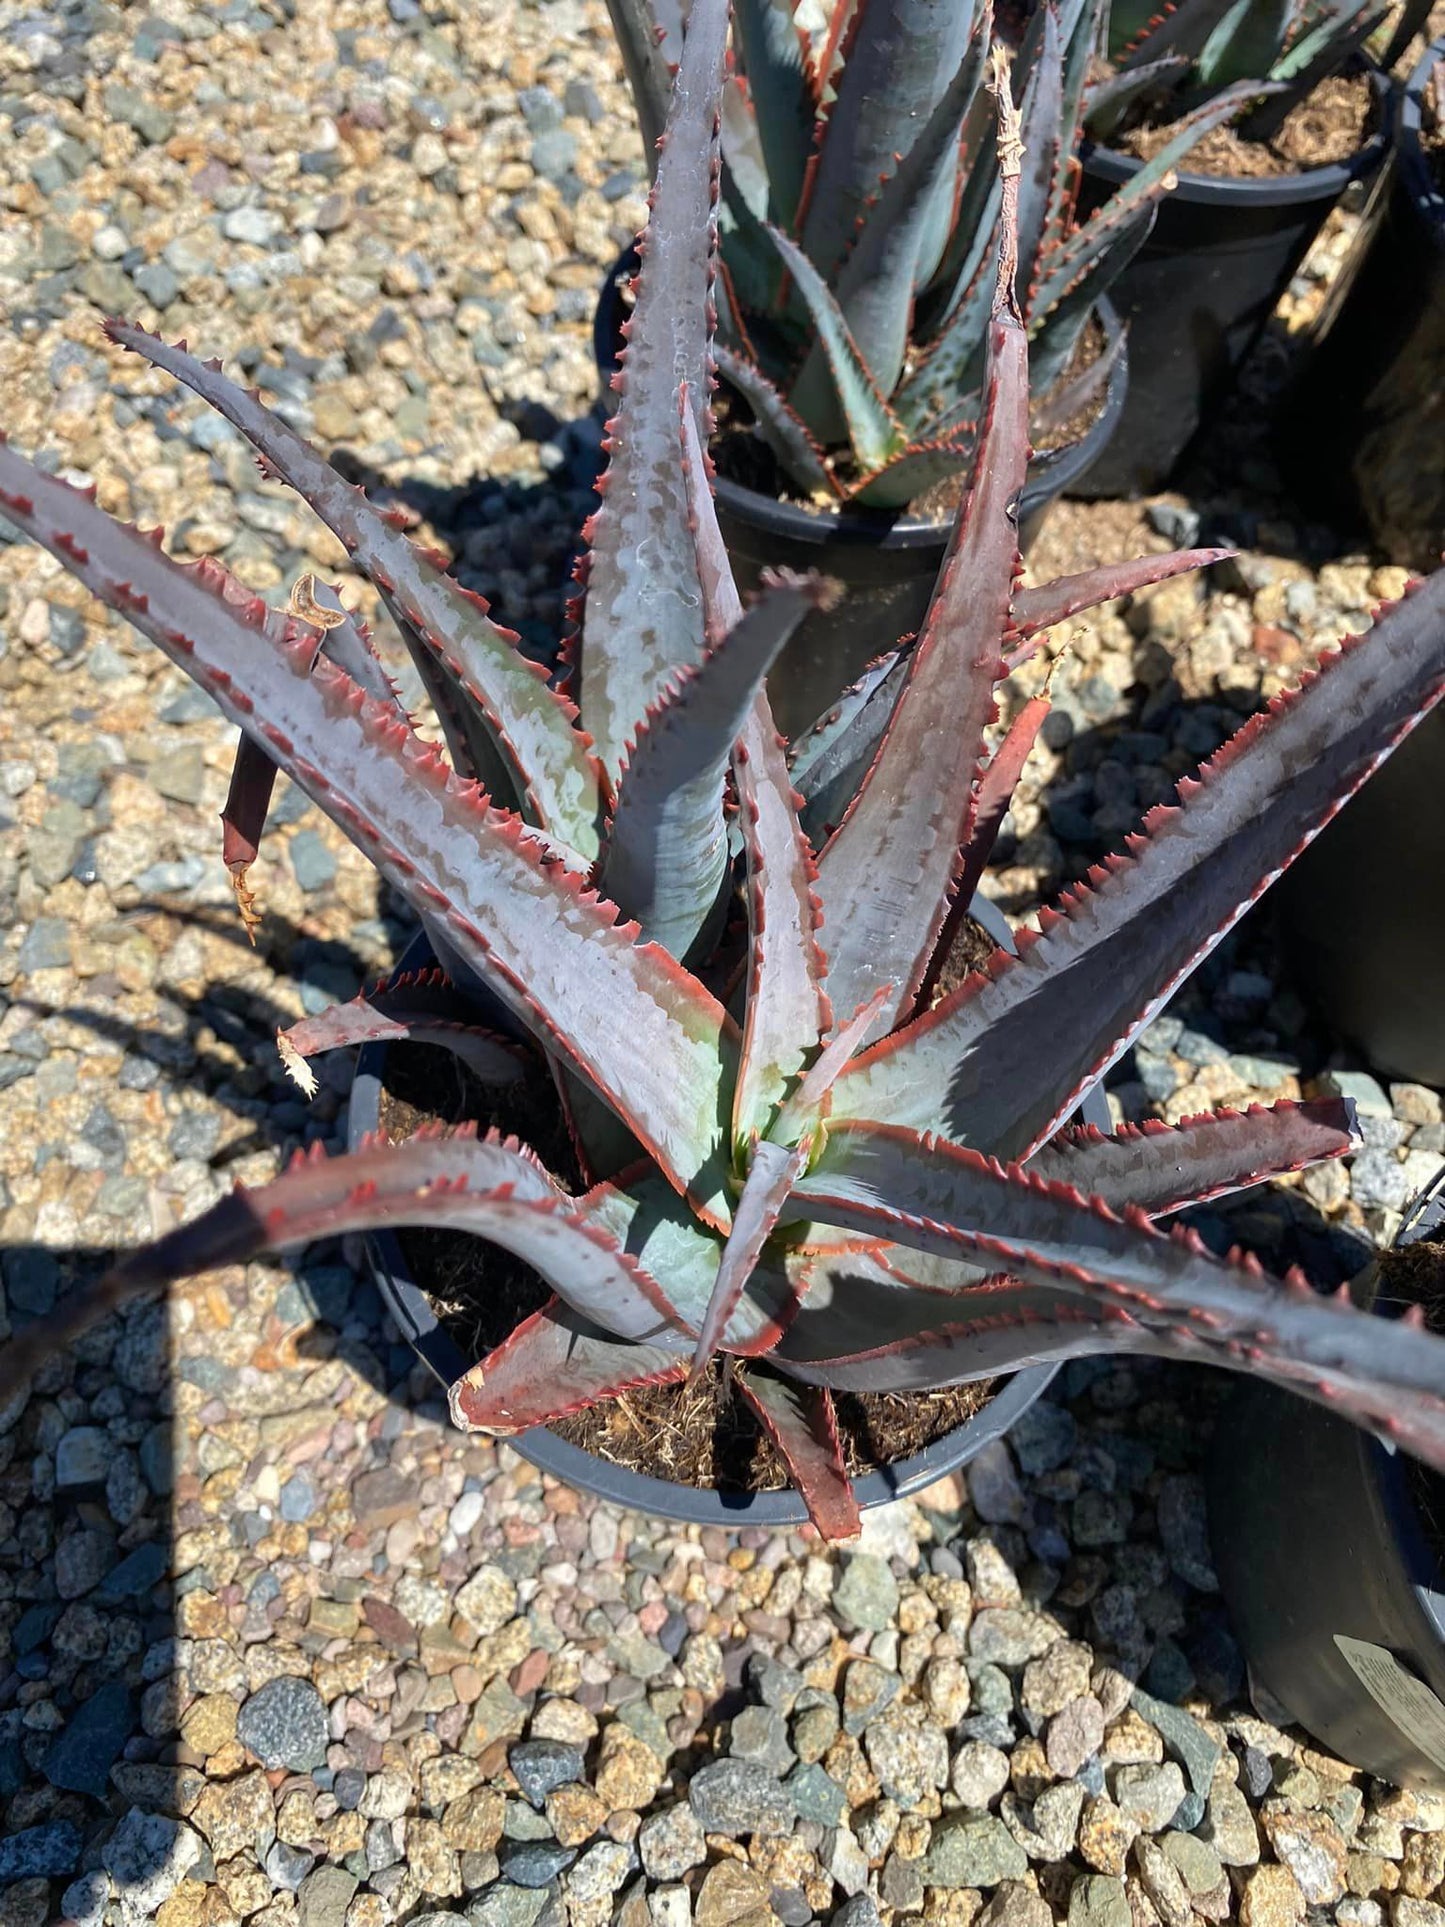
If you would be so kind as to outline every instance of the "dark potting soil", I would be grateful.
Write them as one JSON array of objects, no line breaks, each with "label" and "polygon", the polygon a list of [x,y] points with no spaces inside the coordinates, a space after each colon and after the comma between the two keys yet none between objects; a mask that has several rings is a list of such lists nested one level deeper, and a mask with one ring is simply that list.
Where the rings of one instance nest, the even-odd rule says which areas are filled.
[{"label": "dark potting soil", "polygon": [[[549,1429],[570,1442],[619,1466],[698,1487],[760,1492],[780,1489],[790,1483],[783,1461],[736,1390],[732,1362],[719,1357],[696,1386],[648,1387],[553,1423]],[[550,1076],[541,1066],[519,1085],[499,1093],[478,1083],[449,1053],[429,1046],[405,1045],[387,1051],[379,1120],[384,1135],[397,1142],[427,1123],[472,1121],[513,1134],[532,1149],[564,1187],[578,1191],[583,1183]],[[415,1228],[396,1233],[406,1263],[439,1320],[469,1361],[481,1359],[553,1296],[538,1273],[505,1250],[463,1233]],[[908,1458],[963,1424],[990,1401],[991,1380],[927,1393],[838,1395],[835,1403],[845,1462],[854,1475]],[[993,943],[970,921],[963,926],[946,968],[956,974],[992,953]]]},{"label": "dark potting soil", "polygon": [[[1378,99],[1363,75],[1334,76],[1320,83],[1292,110],[1276,133],[1267,141],[1245,139],[1233,125],[1215,128],[1202,138],[1184,159],[1182,171],[1214,177],[1278,178],[1349,160],[1374,132],[1378,117]],[[1148,161],[1172,138],[1175,131],[1174,123],[1146,124],[1122,131],[1110,141],[1117,149]]]},{"label": "dark potting soil", "polygon": [[[1445,1243],[1422,1241],[1380,1252],[1381,1296],[1422,1306],[1428,1331],[1445,1337]],[[1403,1456],[1409,1488],[1436,1555],[1441,1577],[1436,1583],[1445,1585],[1445,1476],[1412,1456]]]}]

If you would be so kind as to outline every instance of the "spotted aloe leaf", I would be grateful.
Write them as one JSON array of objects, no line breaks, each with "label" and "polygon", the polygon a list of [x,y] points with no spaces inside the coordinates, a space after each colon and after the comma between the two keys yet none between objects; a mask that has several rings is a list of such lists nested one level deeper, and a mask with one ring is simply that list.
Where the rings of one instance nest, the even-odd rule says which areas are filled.
[{"label": "spotted aloe leaf", "polygon": [[701,433],[708,391],[712,261],[716,224],[718,137],[729,0],[694,0],[652,196],[650,218],[620,381],[621,406],[608,431],[610,456],[592,529],[579,660],[578,695],[608,779],[617,781],[638,726],[677,670],[698,663],[703,653],[701,604],[688,534],[685,489],[677,458],[678,387],[684,383]]},{"label": "spotted aloe leaf", "polygon": [[281,767],[361,846],[419,914],[435,914],[460,957],[495,989],[517,1018],[562,1054],[631,1127],[679,1188],[720,1200],[720,1104],[731,1084],[732,1026],[719,1005],[657,946],[638,945],[611,905],[587,890],[522,823],[449,774],[436,752],[413,735],[394,709],[374,702],[316,652],[312,631],[273,640],[264,604],[230,599],[207,568],[178,566],[152,544],[102,513],[91,500],[0,445],[0,508],[29,535],[56,553],[93,592],[118,609],[212,696],[233,722],[257,736]]},{"label": "spotted aloe leaf", "polygon": [[1389,751],[1445,693],[1445,575],[1439,575],[1382,613],[1368,634],[1350,638],[1297,690],[1279,695],[1180,788],[1180,804],[1151,810],[1138,837],[1042,919],[1040,937],[1021,943],[1018,960],[996,961],[991,974],[973,978],[906,1029],[867,1052],[839,1079],[834,1104],[840,1116],[887,1118],[1015,1157],[1036,1149],[1206,954],[1345,803]]},{"label": "spotted aloe leaf", "polygon": [[349,484],[298,434],[250,393],[225,379],[216,363],[204,363],[136,327],[112,321],[107,329],[114,340],[182,381],[233,423],[255,447],[267,466],[301,494],[377,586],[406,635],[422,643],[422,657],[447,686],[443,701],[465,711],[465,738],[478,777],[503,805],[520,796],[532,821],[587,859],[596,854],[599,802],[595,768],[584,738],[574,729],[575,711],[549,687],[544,671],[519,652],[516,637],[491,622],[485,604],[454,581],[367,501],[363,491]]},{"label": "spotted aloe leaf", "polygon": [[532,1058],[514,1042],[485,1029],[472,1021],[472,1009],[440,969],[397,973],[380,981],[351,1001],[337,1003],[278,1032],[278,1046],[286,1071],[307,1095],[315,1094],[316,1080],[307,1060],[327,1051],[373,1043],[406,1041],[445,1048],[484,1083],[514,1084],[525,1075]]}]

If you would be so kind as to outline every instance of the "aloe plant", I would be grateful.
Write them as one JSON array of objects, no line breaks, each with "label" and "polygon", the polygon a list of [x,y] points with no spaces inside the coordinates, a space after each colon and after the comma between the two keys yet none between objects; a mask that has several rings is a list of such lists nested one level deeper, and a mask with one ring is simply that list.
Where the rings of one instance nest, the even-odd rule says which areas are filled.
[{"label": "aloe plant", "polygon": [[[820,503],[897,509],[970,465],[975,444],[993,292],[993,242],[1002,189],[993,133],[992,0],[860,0],[834,8],[828,37],[810,40],[790,0],[735,0],[733,30],[739,70],[724,94],[719,368],[796,489]],[[1253,90],[1229,89],[1178,126],[1165,149],[1082,225],[1075,224],[1076,154],[1106,25],[1103,0],[1046,0],[1031,16],[1013,66],[1025,160],[1019,186],[1017,294],[1031,342],[1034,390],[1059,423],[1089,403],[1111,371],[1107,354],[1076,380],[1064,379],[1099,300],[1142,243],[1176,166],[1199,137],[1234,114]],[[611,0],[644,130],[659,124],[669,45],[650,0]]]},{"label": "aloe plant", "polygon": [[[113,336],[211,401],[318,511],[381,591],[449,717],[449,758],[418,738],[360,636],[267,608],[208,561],[185,567],[77,490],[0,445],[0,509],[189,673],[243,732],[241,835],[255,849],[266,769],[278,765],[343,828],[422,918],[451,974],[478,986],[465,1000],[437,973],[396,979],[291,1029],[286,1061],[376,1037],[446,1044],[496,1086],[546,1064],[573,1124],[589,1188],[571,1193],[513,1138],[461,1128],[309,1159],[117,1261],[98,1286],[12,1338],[0,1354],[0,1397],[88,1320],[172,1279],[323,1237],[393,1225],[454,1226],[509,1249],[541,1272],[557,1296],[451,1388],[457,1422],[506,1435],[641,1384],[682,1381],[721,1350],[828,1536],[858,1525],[833,1413],[834,1391],[942,1386],[1089,1352],[1166,1354],[1262,1373],[1445,1465],[1445,1344],[1406,1324],[1372,1318],[1152,1222],[1186,1204],[1348,1150],[1356,1140],[1347,1105],[1307,1102],[1103,1134],[1062,1123],[1163,1002],[1443,691],[1445,576],[1405,599],[1247,726],[1019,946],[945,993],[934,989],[1044,704],[1035,701],[989,751],[998,686],[1049,625],[1080,607],[1213,559],[1219,551],[1174,554],[1021,590],[1014,509],[1028,457],[1027,336],[1014,286],[1019,148],[1005,102],[1000,236],[978,456],[917,646],[869,675],[787,758],[765,696],[766,670],[826,584],[776,576],[742,609],[715,520],[706,462],[710,235],[727,16],[724,0],[694,0],[660,166],[569,696],[549,685],[484,611],[259,401],[181,349],[117,322]],[[740,888],[747,934],[724,928]]]},{"label": "aloe plant", "polygon": [[1111,0],[1107,47],[1114,74],[1098,87],[1086,112],[1089,133],[1106,140],[1129,114],[1168,121],[1240,86],[1272,96],[1240,128],[1250,138],[1269,138],[1288,114],[1319,82],[1344,68],[1380,24],[1388,8],[1374,0],[1238,0],[1183,0],[1160,8],[1154,0]]}]

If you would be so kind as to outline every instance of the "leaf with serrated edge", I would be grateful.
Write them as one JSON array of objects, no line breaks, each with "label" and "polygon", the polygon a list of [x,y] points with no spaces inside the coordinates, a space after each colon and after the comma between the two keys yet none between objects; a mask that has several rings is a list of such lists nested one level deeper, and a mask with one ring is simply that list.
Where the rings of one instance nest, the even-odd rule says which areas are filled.
[{"label": "leaf with serrated edge", "polygon": [[713,998],[657,946],[636,944],[611,905],[586,890],[520,822],[447,774],[438,753],[411,734],[395,710],[373,702],[324,658],[308,674],[311,646],[268,643],[263,604],[235,605],[210,590],[204,567],[183,568],[73,490],[0,445],[0,509],[122,613],[211,695],[232,721],[260,739],[282,768],[336,821],[419,913],[435,917],[455,951],[495,989],[519,1021],[584,1075],[636,1133],[675,1184],[726,1224],[722,1163],[724,1112],[736,1047],[731,1022]]},{"label": "leaf with serrated edge", "polygon": [[694,0],[660,157],[624,361],[618,380],[622,402],[609,430],[610,457],[591,534],[579,658],[579,701],[605,770],[615,782],[640,722],[678,668],[699,661],[703,650],[702,612],[688,531],[685,488],[677,457],[678,390],[685,382],[701,433],[707,397],[711,263],[715,245],[716,169],[728,0]]},{"label": "leaf with serrated edge", "polygon": [[1156,1217],[1358,1150],[1361,1141],[1351,1103],[1330,1099],[1250,1107],[1244,1112],[1224,1111],[1185,1119],[1173,1127],[1153,1120],[1105,1134],[1086,1126],[1065,1127],[1029,1160],[1029,1172],[1100,1198],[1118,1210],[1132,1203]]},{"label": "leaf with serrated edge", "polygon": [[448,1049],[483,1082],[509,1084],[520,1080],[537,1060],[516,1044],[468,1020],[466,1005],[440,969],[401,973],[380,981],[350,1001],[337,1003],[278,1032],[278,1046],[288,1072],[310,1094],[316,1083],[306,1068],[305,1059],[331,1050],[378,1042],[408,1041]]},{"label": "leaf with serrated edge", "polygon": [[762,371],[744,356],[719,345],[713,350],[718,371],[740,394],[754,413],[758,434],[796,483],[810,494],[837,499],[839,487],[807,425],[794,412]]},{"label": "leaf with serrated edge", "polygon": [[543,671],[519,652],[514,636],[492,624],[482,604],[436,566],[286,423],[212,367],[134,326],[112,321],[106,325],[111,338],[182,381],[234,424],[331,529],[401,620],[426,646],[483,717],[523,796],[529,797],[535,823],[584,858],[596,856],[599,797],[595,768],[584,739],[574,728],[574,710],[550,688]]},{"label": "leaf with serrated edge", "polygon": [[450,1416],[459,1428],[507,1437],[535,1425],[542,1425],[631,1390],[679,1381],[687,1371],[685,1360],[659,1347],[624,1341],[588,1322],[559,1299],[522,1322],[507,1339],[448,1388]]},{"label": "leaf with serrated edge", "polygon": [[994,960],[994,976],[975,976],[911,1026],[862,1055],[835,1087],[834,1114],[891,1120],[1019,1157],[1038,1147],[1186,978],[1445,691],[1445,576],[1444,572],[1410,590],[1363,635],[1347,638],[1297,690],[1280,694],[1180,788],[1181,805],[1152,809],[1125,854],[1110,859],[1041,919],[1042,937],[1021,941],[1018,960]]},{"label": "leaf with serrated edge", "polygon": [[757,1264],[763,1248],[805,1164],[810,1146],[807,1140],[794,1147],[761,1140],[754,1146],[748,1175],[734,1210],[733,1222],[701,1324],[693,1357],[691,1376],[695,1379],[709,1362]]},{"label": "leaf with serrated edge", "polygon": [[[1010,628],[1023,642],[1078,613],[1196,569],[1209,567],[1234,557],[1233,549],[1201,548],[1141,557],[1124,563],[1108,564],[1035,586],[1016,586],[1008,612]],[[1009,660],[1010,671],[1028,658],[1015,651]]]},{"label": "leaf with serrated edge", "polygon": [[768,1373],[739,1371],[737,1387],[778,1449],[820,1535],[831,1543],[854,1538],[861,1531],[861,1517],[843,1459],[835,1414],[829,1392],[793,1385]]}]

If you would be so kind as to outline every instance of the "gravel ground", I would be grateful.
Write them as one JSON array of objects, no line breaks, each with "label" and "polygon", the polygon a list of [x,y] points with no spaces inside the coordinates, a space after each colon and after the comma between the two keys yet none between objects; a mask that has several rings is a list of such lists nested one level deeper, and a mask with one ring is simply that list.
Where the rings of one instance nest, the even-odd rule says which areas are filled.
[{"label": "gravel ground", "polygon": [[[914,1503],[871,1515],[860,1548],[835,1556],[804,1534],[698,1532],[616,1512],[542,1479],[508,1449],[458,1436],[366,1286],[338,1258],[224,1271],[92,1334],[0,1417],[0,1923],[481,1927],[756,1927],[922,1920],[929,1927],[1179,1927],[1238,1916],[1250,1927],[1445,1927],[1445,1801],[1374,1786],[1251,1703],[1207,1554],[1198,1470],[1223,1383],[1139,1366],[1072,1367],[1009,1440]],[[98,482],[102,501],[278,597],[308,568],[370,603],[327,534],[256,471],[230,432],[102,340],[100,315],[119,309],[240,363],[288,417],[454,548],[464,575],[540,648],[557,632],[569,545],[598,456],[587,326],[598,276],[641,217],[642,162],[600,4],[380,4],[184,6],[89,5],[0,16],[2,386],[9,434]],[[350,1068],[327,1059],[319,1097],[300,1104],[274,1060],[275,1025],[357,988],[410,934],[364,864],[299,794],[283,791],[256,873],[267,921],[254,953],[236,921],[216,839],[231,742],[208,703],[33,550],[0,543],[0,1085],[4,1332],[43,1311],[101,1256],[270,1173],[297,1142],[343,1140]],[[1256,396],[1236,410],[1185,497],[1061,509],[1034,559],[1040,570],[1223,535],[1245,552],[1204,584],[1174,584],[1057,636],[1056,707],[987,886],[1017,916],[1119,839],[1143,808],[1402,578],[1290,519],[1256,435]],[[1129,1118],[1341,1087],[1361,1099],[1367,1145],[1357,1158],[1200,1216],[1204,1233],[1343,1277],[1445,1159],[1439,1094],[1375,1083],[1312,1026],[1252,919],[1118,1069],[1112,1101]],[[1306,317],[1350,234],[1342,216],[1293,290],[1284,321]],[[1287,355],[1284,325],[1256,375],[1268,387]]]}]

